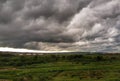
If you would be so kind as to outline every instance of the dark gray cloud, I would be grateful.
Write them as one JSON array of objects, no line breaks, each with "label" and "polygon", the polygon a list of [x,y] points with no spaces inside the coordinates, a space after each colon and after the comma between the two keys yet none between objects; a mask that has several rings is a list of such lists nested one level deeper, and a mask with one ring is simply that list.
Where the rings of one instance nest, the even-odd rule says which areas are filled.
[{"label": "dark gray cloud", "polygon": [[0,46],[3,47],[11,47],[28,48],[44,50],[70,50],[91,51],[111,51],[109,50],[120,52],[120,48],[119,44],[120,40],[120,1],[118,0],[0,0]]}]

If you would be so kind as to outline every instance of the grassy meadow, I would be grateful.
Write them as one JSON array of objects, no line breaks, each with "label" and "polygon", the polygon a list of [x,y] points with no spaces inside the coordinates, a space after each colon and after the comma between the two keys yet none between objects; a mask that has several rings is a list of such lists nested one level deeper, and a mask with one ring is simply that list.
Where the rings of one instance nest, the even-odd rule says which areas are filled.
[{"label": "grassy meadow", "polygon": [[58,55],[56,54],[36,56],[29,56],[23,55],[25,56],[14,55],[4,54],[0,54],[0,81],[120,81],[120,55],[118,54],[87,54],[83,55],[77,54],[66,54]]}]

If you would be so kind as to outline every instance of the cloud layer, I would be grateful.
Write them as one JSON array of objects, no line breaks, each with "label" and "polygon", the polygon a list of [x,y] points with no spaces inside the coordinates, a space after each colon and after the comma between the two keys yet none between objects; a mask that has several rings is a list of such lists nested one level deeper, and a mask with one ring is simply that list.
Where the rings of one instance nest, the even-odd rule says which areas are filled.
[{"label": "cloud layer", "polygon": [[0,46],[3,47],[12,47],[27,48],[43,50],[68,50],[87,51],[100,51],[104,52],[105,51],[116,52],[120,52],[120,1],[118,0],[0,0]]}]

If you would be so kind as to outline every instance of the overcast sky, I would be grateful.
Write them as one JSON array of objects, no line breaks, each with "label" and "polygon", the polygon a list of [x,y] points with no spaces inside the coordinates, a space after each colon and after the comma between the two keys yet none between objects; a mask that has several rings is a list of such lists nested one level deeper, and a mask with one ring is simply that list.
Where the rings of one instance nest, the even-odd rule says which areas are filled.
[{"label": "overcast sky", "polygon": [[40,50],[47,51],[64,50],[83,51],[87,51],[110,52],[120,52],[120,0],[0,0],[0,47],[24,48]]}]

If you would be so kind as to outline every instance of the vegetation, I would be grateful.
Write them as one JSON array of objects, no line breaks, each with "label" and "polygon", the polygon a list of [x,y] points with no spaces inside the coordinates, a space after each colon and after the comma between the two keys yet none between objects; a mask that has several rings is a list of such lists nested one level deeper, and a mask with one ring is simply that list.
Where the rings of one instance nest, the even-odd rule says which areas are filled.
[{"label": "vegetation", "polygon": [[57,54],[49,54],[38,56],[37,55],[33,56],[28,56],[24,55],[20,56],[18,55],[0,54],[0,81],[120,81],[120,55],[118,54],[87,54],[83,55],[79,54]]}]

